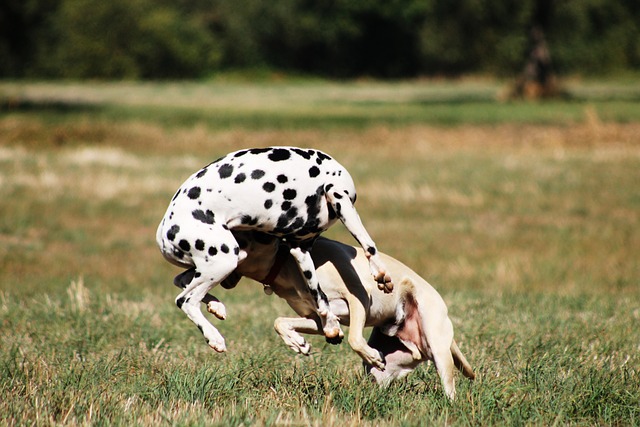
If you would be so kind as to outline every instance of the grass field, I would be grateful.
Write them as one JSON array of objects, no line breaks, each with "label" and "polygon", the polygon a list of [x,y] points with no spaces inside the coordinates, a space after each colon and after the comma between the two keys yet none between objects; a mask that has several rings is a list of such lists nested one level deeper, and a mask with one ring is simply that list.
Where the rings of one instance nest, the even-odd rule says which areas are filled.
[{"label": "grass field", "polygon": [[[0,425],[177,424],[238,425],[640,425],[640,113],[640,90],[631,84],[573,83],[571,100],[542,103],[501,103],[494,100],[500,86],[486,81],[374,83],[281,82],[256,84],[222,81],[210,83],[0,83]],[[291,353],[272,330],[274,318],[292,311],[279,299],[264,295],[260,285],[246,280],[232,291],[215,290],[228,309],[228,320],[215,322],[227,340],[228,353],[219,355],[208,348],[196,328],[173,303],[178,290],[170,283],[177,270],[163,260],[155,245],[155,228],[175,190],[189,174],[222,154],[245,146],[294,145],[324,149],[351,171],[359,191],[357,208],[380,249],[410,265],[440,291],[449,307],[458,343],[478,374],[472,383],[457,375],[458,400],[450,404],[443,395],[434,367],[426,365],[387,389],[379,389],[363,375],[360,360],[345,343],[333,347],[312,336],[313,354],[308,358]],[[355,244],[341,224],[326,233],[331,237]]]}]

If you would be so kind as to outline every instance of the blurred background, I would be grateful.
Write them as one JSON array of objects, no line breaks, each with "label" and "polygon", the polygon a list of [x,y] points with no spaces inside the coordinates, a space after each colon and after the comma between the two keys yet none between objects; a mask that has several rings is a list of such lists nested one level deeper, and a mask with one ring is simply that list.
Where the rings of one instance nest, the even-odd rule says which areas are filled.
[{"label": "blurred background", "polygon": [[640,69],[640,3],[636,0],[517,0],[463,0],[452,2],[447,0],[333,1],[283,0],[272,2],[257,0],[3,0],[0,4],[0,78],[183,79],[209,77],[219,72],[242,69],[279,71],[294,74],[308,74],[336,78],[370,77],[394,79],[421,76],[453,76],[481,73],[505,77],[521,73],[533,54],[539,60],[540,37],[546,39],[554,70],[561,74],[599,75]]},{"label": "blurred background", "polygon": [[[636,425],[640,419],[640,86],[640,0],[216,0],[0,0],[0,425],[390,425]],[[178,187],[188,176],[216,158],[240,148],[288,145],[326,150],[350,171],[358,189],[357,211],[380,249],[405,263],[430,282],[447,301],[458,344],[478,373],[476,382],[458,381],[458,400],[452,406],[438,389],[438,377],[425,365],[393,387],[381,391],[363,379],[361,362],[347,344],[328,346],[322,337],[311,337],[313,356],[295,356],[273,332],[273,319],[293,312],[280,298],[263,296],[262,285],[246,280],[231,291],[212,291],[227,305],[228,321],[215,321],[230,348],[225,355],[214,354],[174,302],[178,292],[171,280],[180,271],[162,259],[155,242],[156,227]],[[325,236],[356,244],[344,227],[336,224]]]}]

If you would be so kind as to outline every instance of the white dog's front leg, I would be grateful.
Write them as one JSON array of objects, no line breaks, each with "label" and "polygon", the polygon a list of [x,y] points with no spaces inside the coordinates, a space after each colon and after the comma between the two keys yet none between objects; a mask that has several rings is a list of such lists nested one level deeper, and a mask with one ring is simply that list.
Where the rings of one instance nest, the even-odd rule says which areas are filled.
[{"label": "white dog's front leg", "polygon": [[324,334],[318,323],[314,319],[300,318],[286,318],[282,317],[276,319],[274,323],[274,328],[283,340],[287,346],[296,352],[301,354],[308,355],[311,349],[310,344],[298,333],[319,334]]}]

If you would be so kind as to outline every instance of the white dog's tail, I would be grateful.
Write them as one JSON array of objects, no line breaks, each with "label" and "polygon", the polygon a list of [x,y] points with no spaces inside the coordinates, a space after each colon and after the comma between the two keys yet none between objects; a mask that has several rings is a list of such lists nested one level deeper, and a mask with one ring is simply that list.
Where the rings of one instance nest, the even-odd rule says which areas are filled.
[{"label": "white dog's tail", "polygon": [[451,350],[455,365],[465,377],[471,380],[475,380],[475,374],[473,371],[473,369],[466,359],[462,353],[454,340],[451,346]]}]

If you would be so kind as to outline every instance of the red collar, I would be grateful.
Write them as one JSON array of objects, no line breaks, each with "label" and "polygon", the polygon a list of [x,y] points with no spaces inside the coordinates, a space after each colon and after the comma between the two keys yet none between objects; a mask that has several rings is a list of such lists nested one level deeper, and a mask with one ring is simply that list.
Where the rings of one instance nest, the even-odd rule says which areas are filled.
[{"label": "red collar", "polygon": [[282,267],[289,256],[290,250],[286,245],[281,244],[278,249],[275,259],[274,263],[271,268],[267,275],[264,279],[260,281],[263,285],[267,286],[271,286],[276,278],[280,272]]}]

